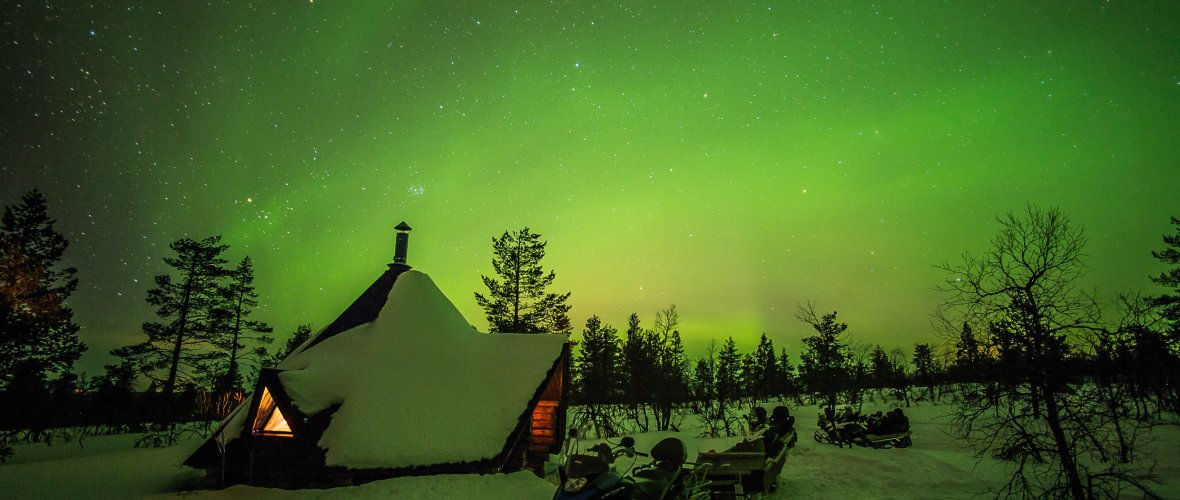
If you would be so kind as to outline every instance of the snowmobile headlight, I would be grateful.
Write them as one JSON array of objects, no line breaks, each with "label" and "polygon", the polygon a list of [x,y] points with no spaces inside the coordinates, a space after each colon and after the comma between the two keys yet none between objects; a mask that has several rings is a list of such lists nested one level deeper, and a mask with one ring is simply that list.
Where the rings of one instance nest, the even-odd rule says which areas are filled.
[{"label": "snowmobile headlight", "polygon": [[575,493],[581,491],[589,482],[588,478],[584,477],[573,477],[567,479],[563,487],[564,491],[571,493]]}]

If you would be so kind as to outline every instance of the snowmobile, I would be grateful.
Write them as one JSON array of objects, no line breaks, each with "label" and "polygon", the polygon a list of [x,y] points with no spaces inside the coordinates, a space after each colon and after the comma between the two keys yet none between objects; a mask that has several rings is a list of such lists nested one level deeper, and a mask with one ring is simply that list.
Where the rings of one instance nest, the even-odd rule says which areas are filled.
[{"label": "snowmobile", "polygon": [[815,441],[827,444],[836,444],[842,447],[846,444],[850,447],[854,444],[862,447],[881,448],[902,448],[912,445],[911,434],[907,421],[898,428],[890,428],[874,423],[867,426],[863,418],[845,411],[838,418],[828,414],[819,414],[818,425],[813,437]]},{"label": "snowmobile", "polygon": [[[666,438],[655,445],[649,454],[634,451],[634,438],[624,436],[618,444],[600,443],[589,448],[583,454],[578,446],[576,431],[571,431],[571,439],[567,442],[566,459],[559,469],[560,484],[554,495],[555,500],[625,499],[646,500],[670,500],[674,499],[699,500],[708,498],[708,492],[695,483],[702,482],[705,472],[699,466],[689,470],[684,469],[687,457],[683,442],[676,438]],[[628,457],[633,460],[621,474],[615,466],[616,459]],[[636,467],[635,463],[638,456],[651,457],[650,463]]]},{"label": "snowmobile", "polygon": [[825,444],[836,444],[842,447],[846,443],[851,444],[852,440],[859,434],[865,432],[866,428],[861,424],[855,421],[841,422],[833,421],[829,422],[823,421],[822,416],[818,426],[812,438],[817,442]]},{"label": "snowmobile", "polygon": [[875,448],[903,448],[912,445],[911,434],[907,429],[907,431],[885,434],[876,434],[868,433],[853,439],[852,443],[857,444],[861,446]]}]

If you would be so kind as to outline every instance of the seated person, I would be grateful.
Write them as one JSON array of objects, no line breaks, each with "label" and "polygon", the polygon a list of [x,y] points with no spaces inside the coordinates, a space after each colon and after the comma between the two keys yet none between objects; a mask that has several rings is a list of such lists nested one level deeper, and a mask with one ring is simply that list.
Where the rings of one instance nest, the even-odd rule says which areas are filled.
[{"label": "seated person", "polygon": [[764,440],[767,456],[772,458],[777,457],[780,451],[785,447],[792,447],[797,437],[794,431],[794,417],[790,415],[789,409],[780,405],[774,409],[768,423],[767,429],[764,435]]},{"label": "seated person", "polygon": [[886,433],[888,427],[887,422],[887,418],[881,411],[877,411],[872,415],[868,417],[866,426],[867,428],[867,433],[877,435]]},{"label": "seated person", "polygon": [[833,408],[825,408],[823,416],[820,417],[818,423],[820,428],[825,428],[833,424],[835,420],[835,414]]},{"label": "seated person", "polygon": [[837,422],[842,423],[855,422],[861,420],[861,417],[849,406],[844,406],[837,417]]},{"label": "seated person", "polygon": [[905,416],[900,408],[896,408],[888,414],[886,419],[887,423],[887,432],[894,434],[908,432],[909,430],[909,425],[908,418]]},{"label": "seated person", "polygon": [[829,438],[834,441],[839,441],[839,434],[837,433],[838,423],[837,417],[835,411],[830,407],[824,409],[824,414],[818,419],[818,427],[826,433]]},{"label": "seated person", "polygon": [[772,427],[779,427],[784,429],[793,430],[795,421],[794,417],[790,415],[790,411],[787,407],[780,405],[774,409],[769,420],[769,425]]},{"label": "seated person", "polygon": [[845,406],[838,414],[829,434],[834,435],[833,441],[849,443],[866,434],[866,428],[862,421],[865,420],[851,409],[853,408]]},{"label": "seated person", "polygon": [[752,410],[751,414],[746,417],[748,424],[750,433],[752,434],[756,433],[766,427],[767,423],[767,413],[764,407],[759,406],[755,406]]}]

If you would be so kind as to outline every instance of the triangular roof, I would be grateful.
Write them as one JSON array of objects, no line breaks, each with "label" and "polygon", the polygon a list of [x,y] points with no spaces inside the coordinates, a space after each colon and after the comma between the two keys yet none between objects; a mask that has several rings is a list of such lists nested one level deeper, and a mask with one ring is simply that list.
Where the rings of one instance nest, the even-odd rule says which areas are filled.
[{"label": "triangular roof", "polygon": [[403,264],[389,264],[388,269],[373,283],[338,317],[331,323],[311,337],[294,352],[299,352],[331,337],[360,325],[374,321],[378,316],[386,304],[393,286],[399,276],[412,268]]},{"label": "triangular roof", "polygon": [[[325,451],[325,465],[356,469],[390,469],[485,461],[501,456],[520,427],[523,412],[528,410],[553,372],[566,348],[566,335],[525,335],[480,333],[473,328],[426,274],[395,263],[335,321],[316,334],[279,365],[277,370],[265,372],[250,404],[256,409],[265,388],[273,395],[297,436],[307,417],[331,414],[316,445]],[[249,432],[243,427],[256,412],[238,409],[218,432],[221,443]]]}]

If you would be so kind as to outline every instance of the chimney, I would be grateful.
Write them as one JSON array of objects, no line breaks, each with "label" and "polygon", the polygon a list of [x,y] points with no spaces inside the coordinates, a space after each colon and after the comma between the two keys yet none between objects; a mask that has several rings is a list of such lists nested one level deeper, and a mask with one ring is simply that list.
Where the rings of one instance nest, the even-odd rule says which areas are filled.
[{"label": "chimney", "polygon": [[395,227],[397,231],[395,242],[395,252],[393,260],[393,265],[397,265],[410,267],[406,265],[409,233],[412,229],[404,220],[400,224]]}]

